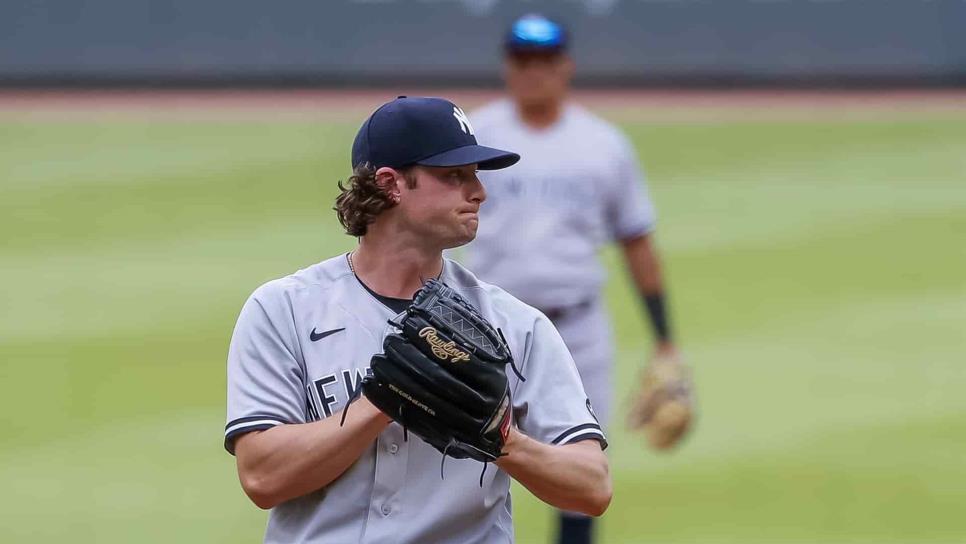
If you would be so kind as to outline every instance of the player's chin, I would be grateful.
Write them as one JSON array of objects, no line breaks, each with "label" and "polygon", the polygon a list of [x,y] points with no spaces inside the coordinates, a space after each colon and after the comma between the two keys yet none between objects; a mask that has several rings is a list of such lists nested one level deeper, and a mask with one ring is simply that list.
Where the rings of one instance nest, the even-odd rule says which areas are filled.
[{"label": "player's chin", "polygon": [[458,221],[461,229],[467,232],[471,232],[474,238],[479,226],[479,216],[475,213],[463,213],[459,214]]},{"label": "player's chin", "polygon": [[473,220],[465,221],[461,223],[460,227],[454,237],[454,247],[462,246],[472,241],[476,237],[478,228],[478,220]]}]

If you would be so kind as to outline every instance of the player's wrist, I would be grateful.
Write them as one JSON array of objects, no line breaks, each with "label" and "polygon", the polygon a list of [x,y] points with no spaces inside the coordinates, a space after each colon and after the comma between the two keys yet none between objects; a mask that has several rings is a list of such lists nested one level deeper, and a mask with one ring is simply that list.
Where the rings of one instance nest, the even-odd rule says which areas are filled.
[{"label": "player's wrist", "polygon": [[659,346],[670,346],[672,341],[670,322],[668,314],[665,293],[661,291],[650,293],[642,293],[641,297],[651,323],[653,333]]},{"label": "player's wrist", "polygon": [[533,440],[515,427],[511,426],[502,450],[504,455],[495,461],[498,466],[507,465],[519,461],[526,449],[528,441]]},{"label": "player's wrist", "polygon": [[364,420],[367,421],[380,424],[383,426],[387,426],[392,422],[392,418],[387,415],[372,403],[365,395],[361,395],[353,404],[352,411],[357,409],[362,412]]},{"label": "player's wrist", "polygon": [[677,349],[672,341],[662,341],[658,340],[655,346],[654,353],[659,356],[677,356]]}]

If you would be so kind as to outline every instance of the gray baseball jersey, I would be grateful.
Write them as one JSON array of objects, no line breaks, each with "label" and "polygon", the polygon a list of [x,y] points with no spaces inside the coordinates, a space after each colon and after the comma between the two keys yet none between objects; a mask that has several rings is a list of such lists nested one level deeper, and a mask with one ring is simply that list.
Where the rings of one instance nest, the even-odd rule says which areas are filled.
[{"label": "gray baseball jersey", "polygon": [[468,267],[486,281],[499,285],[522,300],[539,308],[557,308],[588,301],[597,297],[605,276],[597,254],[604,243],[646,233],[654,227],[655,216],[633,148],[622,133],[610,124],[576,104],[567,104],[558,123],[544,130],[533,130],[521,121],[512,102],[500,99],[471,115],[476,138],[483,145],[498,145],[517,150],[522,157],[519,163],[504,170],[479,172],[488,194],[482,208],[478,237],[465,248]]},{"label": "gray baseball jersey", "polygon": [[[344,407],[367,372],[371,356],[382,351],[382,341],[390,328],[386,321],[398,312],[360,283],[350,270],[344,254],[259,287],[244,305],[233,334],[228,357],[228,411],[224,446],[232,453],[235,439],[241,434],[285,424],[300,424],[332,416]],[[513,541],[508,474],[491,466],[480,487],[481,463],[469,459],[445,461],[445,479],[439,479],[441,454],[413,434],[405,441],[402,427],[393,422],[345,473],[320,491],[280,504],[270,514],[264,542],[361,543],[504,543]],[[606,446],[604,436],[590,406],[571,357],[556,329],[543,315],[497,287],[482,282],[459,264],[445,259],[442,280],[472,302],[493,325],[502,329],[526,381],[510,376],[514,423],[526,434],[546,443],[563,444],[594,438]]]}]

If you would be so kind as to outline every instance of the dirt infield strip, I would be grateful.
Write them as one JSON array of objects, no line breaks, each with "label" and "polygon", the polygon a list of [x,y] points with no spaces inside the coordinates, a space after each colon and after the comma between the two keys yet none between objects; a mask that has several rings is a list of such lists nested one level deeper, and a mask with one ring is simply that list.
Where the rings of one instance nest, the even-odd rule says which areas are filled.
[{"label": "dirt infield strip", "polygon": [[[317,120],[357,122],[376,106],[398,94],[445,96],[469,110],[500,95],[496,92],[464,89],[406,89],[398,93],[388,90],[283,90],[69,91],[53,90],[0,90],[0,120],[92,120],[154,119],[178,121],[218,120]],[[965,90],[838,91],[762,91],[582,90],[575,93],[577,100],[609,117],[620,120],[667,122],[706,122],[744,120],[875,119],[890,120],[909,117],[966,119],[966,94]]]}]

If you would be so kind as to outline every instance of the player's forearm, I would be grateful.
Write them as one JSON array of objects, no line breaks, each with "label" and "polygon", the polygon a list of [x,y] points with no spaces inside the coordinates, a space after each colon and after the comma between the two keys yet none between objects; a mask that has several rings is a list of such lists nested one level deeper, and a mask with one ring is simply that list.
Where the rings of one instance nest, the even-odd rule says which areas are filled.
[{"label": "player's forearm", "polygon": [[603,514],[611,500],[612,488],[607,459],[596,441],[586,441],[560,446],[544,444],[513,429],[504,450],[507,455],[499,459],[496,464],[543,501],[560,509],[579,512],[597,517]]},{"label": "player's forearm", "polygon": [[621,245],[627,265],[629,269],[635,285],[640,293],[647,294],[658,293],[663,291],[660,261],[653,245],[651,235],[647,234],[621,241]]},{"label": "player's forearm", "polygon": [[644,305],[651,323],[659,349],[671,349],[672,343],[671,333],[662,278],[660,261],[654,248],[650,234],[622,241],[625,259],[632,276],[634,283],[642,297]]},{"label": "player's forearm", "polygon": [[239,438],[236,447],[237,466],[242,487],[255,504],[262,508],[271,508],[282,502],[305,495],[329,484],[340,476],[358,459],[390,421],[363,397],[354,403],[348,413],[344,426],[340,426],[341,412],[318,422],[303,424],[281,425],[265,431],[247,434]]}]

